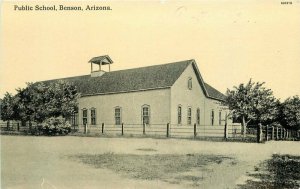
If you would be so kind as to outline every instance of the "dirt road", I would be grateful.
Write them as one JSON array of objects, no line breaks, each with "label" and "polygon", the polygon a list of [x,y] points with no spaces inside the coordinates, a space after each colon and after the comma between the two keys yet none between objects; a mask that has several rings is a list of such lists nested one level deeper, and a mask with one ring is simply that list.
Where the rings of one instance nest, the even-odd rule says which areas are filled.
[{"label": "dirt road", "polygon": [[[189,154],[196,153],[198,154],[221,155],[235,158],[236,162],[235,165],[226,161],[220,164],[211,164],[205,167],[203,174],[204,178],[200,185],[196,188],[235,188],[237,183],[241,183],[247,179],[246,173],[252,171],[259,162],[264,160],[270,158],[273,153],[300,155],[300,147],[299,142],[293,142],[273,141],[265,144],[247,143],[195,141],[191,140],[170,139],[132,138],[109,138],[75,137],[70,136],[64,137],[42,137],[20,136],[1,136],[1,188],[18,188],[22,189],[49,188],[55,188],[59,189],[70,188],[163,188],[186,188],[187,186],[183,184],[174,184],[157,180],[150,181],[130,178],[117,174],[111,170],[107,169],[97,169],[87,164],[79,163],[68,158],[70,155],[83,154],[101,154],[105,153],[128,154]],[[139,150],[139,149],[155,149],[147,151]]]}]

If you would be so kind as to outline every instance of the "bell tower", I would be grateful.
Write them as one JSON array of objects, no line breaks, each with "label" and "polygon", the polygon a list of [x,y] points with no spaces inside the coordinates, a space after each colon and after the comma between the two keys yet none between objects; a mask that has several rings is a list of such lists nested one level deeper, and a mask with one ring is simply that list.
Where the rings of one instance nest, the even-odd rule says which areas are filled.
[{"label": "bell tower", "polygon": [[[111,69],[110,66],[113,62],[109,56],[107,55],[103,55],[105,56],[100,56],[92,58],[88,63],[92,64],[91,65],[91,77],[99,77],[103,75],[104,73],[109,72],[110,72]],[[96,70],[94,70],[93,64],[94,64],[98,65],[98,69]],[[108,65],[108,71],[104,71],[104,68]]]}]

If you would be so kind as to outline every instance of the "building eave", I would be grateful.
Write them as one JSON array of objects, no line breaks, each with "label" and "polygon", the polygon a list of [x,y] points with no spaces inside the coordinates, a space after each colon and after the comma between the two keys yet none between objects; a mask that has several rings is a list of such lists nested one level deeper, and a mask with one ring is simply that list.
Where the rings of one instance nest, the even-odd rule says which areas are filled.
[{"label": "building eave", "polygon": [[82,97],[95,96],[102,95],[106,95],[119,94],[126,93],[137,92],[146,91],[155,90],[168,89],[172,87],[170,86],[165,86],[167,87],[163,87],[149,88],[145,89],[133,90],[124,91],[112,92],[98,93],[88,94],[84,94],[80,96]]}]

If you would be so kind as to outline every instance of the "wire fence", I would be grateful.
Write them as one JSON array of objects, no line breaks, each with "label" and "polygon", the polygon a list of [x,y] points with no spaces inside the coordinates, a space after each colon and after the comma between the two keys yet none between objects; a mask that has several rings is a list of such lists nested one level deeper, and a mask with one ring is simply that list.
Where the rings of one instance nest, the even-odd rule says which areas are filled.
[{"label": "wire fence", "polygon": [[[211,126],[213,125],[199,125],[195,124],[191,125],[183,125],[165,123],[157,124],[143,124],[123,123],[119,125],[102,123],[97,125],[73,125],[71,128],[73,134],[86,135],[122,136],[152,136],[157,137],[190,138],[216,138],[229,140],[234,139],[241,140],[239,139],[247,140],[251,142],[262,142],[272,140],[300,140],[300,131],[291,130],[278,126],[250,125],[246,130],[245,134],[242,133],[242,128],[240,124],[234,124]],[[22,133],[37,134],[39,130],[39,126],[35,123],[21,125],[19,122],[12,121],[8,122],[0,122],[1,133]]]},{"label": "wire fence", "polygon": [[[191,125],[183,125],[163,123],[164,124],[136,124],[124,123],[119,125],[111,124],[106,124],[102,123],[101,125],[82,125],[76,126],[75,131],[79,133],[90,134],[115,135],[138,135],[157,136],[185,138],[195,137],[193,138],[206,137],[220,137],[220,138],[224,137],[224,125],[213,126],[209,125],[199,125],[195,124]],[[227,126],[228,130],[228,137],[241,137],[241,130],[240,125],[233,124]]]}]

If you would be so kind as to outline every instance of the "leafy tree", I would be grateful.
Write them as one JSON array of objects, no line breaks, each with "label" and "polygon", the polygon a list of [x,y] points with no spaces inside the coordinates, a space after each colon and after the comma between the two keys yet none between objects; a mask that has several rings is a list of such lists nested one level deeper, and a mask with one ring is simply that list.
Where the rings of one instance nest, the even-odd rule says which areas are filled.
[{"label": "leafy tree", "polygon": [[45,89],[43,90],[42,90],[40,85],[35,85],[32,83],[27,83],[27,87],[22,89],[21,88],[17,89],[16,99],[17,97],[19,102],[18,105],[18,120],[24,121],[35,122],[33,121],[39,122],[43,120],[38,118],[41,113],[40,108],[42,105],[43,99],[42,99],[45,93]]},{"label": "leafy tree", "polygon": [[34,122],[41,123],[48,118],[53,117],[57,117],[62,116],[67,119],[70,116],[76,111],[77,107],[77,100],[79,96],[75,86],[67,82],[62,81],[58,81],[54,82],[45,83],[41,82],[37,83],[27,83],[27,88],[21,88],[17,89],[17,93],[14,97],[10,94],[6,94],[3,100],[2,104],[3,107],[1,112],[1,116],[5,119],[12,119],[16,120]]},{"label": "leafy tree", "polygon": [[299,130],[300,130],[300,100],[299,96],[294,96],[285,100],[281,105],[279,117],[279,120],[282,125],[290,129]]},{"label": "leafy tree", "polygon": [[1,119],[5,121],[15,120],[17,116],[16,114],[17,104],[17,100],[12,94],[8,93],[7,92],[1,102]]},{"label": "leafy tree", "polygon": [[75,86],[67,82],[61,81],[59,81],[54,83],[50,83],[47,87],[47,89],[44,96],[45,105],[47,108],[44,107],[42,108],[45,113],[47,118],[51,117],[55,117],[62,116],[66,118],[70,117],[76,110],[77,112],[77,100],[79,97],[79,95]]},{"label": "leafy tree", "polygon": [[227,89],[227,93],[226,103],[231,111],[234,117],[242,121],[242,132],[245,136],[247,126],[249,122],[263,123],[265,124],[270,123],[274,121],[278,113],[279,101],[274,98],[273,93],[270,89],[268,89],[263,86],[266,83],[254,82],[250,79],[247,84],[241,84],[238,86],[234,86],[232,90]]}]

